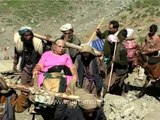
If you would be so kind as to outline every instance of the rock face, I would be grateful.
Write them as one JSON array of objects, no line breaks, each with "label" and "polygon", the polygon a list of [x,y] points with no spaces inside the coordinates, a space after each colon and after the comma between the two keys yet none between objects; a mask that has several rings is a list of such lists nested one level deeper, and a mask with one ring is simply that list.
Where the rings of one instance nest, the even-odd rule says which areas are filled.
[{"label": "rock face", "polygon": [[151,112],[146,115],[143,119],[144,120],[159,120],[160,118],[160,116],[159,111],[154,111],[156,112]]},{"label": "rock face", "polygon": [[[151,96],[145,94],[142,98],[137,98],[136,95],[140,91],[132,90],[125,94],[125,97],[108,94],[107,93],[104,99],[105,101],[104,110],[108,119],[109,120],[158,120],[159,116],[160,107],[160,103],[155,97]],[[134,73],[130,75],[129,76],[126,80],[130,85],[141,86],[144,84],[144,80],[146,79],[137,79],[137,73]],[[141,78],[145,78],[145,76],[141,77]],[[160,93],[160,88],[159,91]],[[142,74],[140,75],[142,76]]]},{"label": "rock face", "polygon": [[[105,97],[105,101],[104,110],[108,119],[109,120],[142,120],[142,119],[147,120],[158,120],[159,114],[157,114],[157,111],[160,111],[160,105],[159,101],[158,101],[153,97],[146,95],[143,97],[139,99],[135,99],[134,96],[132,100],[127,97],[115,96],[116,95],[107,94]],[[132,94],[133,97],[133,94],[134,93],[130,92],[127,94]],[[150,116],[149,118],[146,116]]]},{"label": "rock face", "polygon": [[13,60],[0,60],[0,74],[2,72],[11,71],[12,69],[13,64]]}]

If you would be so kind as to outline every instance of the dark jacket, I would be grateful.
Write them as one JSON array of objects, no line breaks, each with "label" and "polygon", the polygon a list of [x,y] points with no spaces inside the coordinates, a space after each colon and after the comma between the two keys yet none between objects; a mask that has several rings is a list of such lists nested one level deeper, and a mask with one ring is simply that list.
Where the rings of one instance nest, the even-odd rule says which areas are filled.
[{"label": "dark jacket", "polygon": [[97,108],[93,114],[93,117],[88,117],[78,105],[74,108],[67,108],[67,109],[63,115],[63,119],[60,120],[106,120],[106,117],[104,113],[102,108]]},{"label": "dark jacket", "polygon": [[111,60],[113,54],[114,48],[114,43],[110,43],[107,39],[108,35],[112,34],[108,32],[110,31],[107,30],[102,33],[97,33],[97,36],[101,39],[105,39],[104,45],[103,49],[104,57],[109,58]]},{"label": "dark jacket", "polygon": [[[17,65],[19,61],[20,56],[21,58],[20,68],[22,71],[25,66],[31,66],[26,68],[28,68],[28,70],[26,71],[31,72],[34,67],[38,62],[41,56],[37,51],[36,52],[33,46],[34,45],[27,46],[26,47],[24,43],[23,51],[22,52],[18,52],[16,49],[16,48],[15,46],[14,55],[14,59],[13,63]],[[45,43],[41,43],[43,44],[43,50],[44,52],[46,45],[45,47]]]},{"label": "dark jacket", "polygon": [[114,70],[118,76],[120,76],[126,74],[128,71],[128,62],[127,55],[127,51],[123,44],[122,43],[118,43],[116,52],[115,56],[114,69]]},{"label": "dark jacket", "polygon": [[[69,49],[69,53],[74,63],[75,58],[79,51],[79,50],[72,48],[67,48]],[[71,43],[72,43],[76,45],[81,45],[81,42],[79,38],[74,35],[73,35],[71,39],[67,41]],[[61,39],[64,39],[63,35],[62,37],[61,35]]]},{"label": "dark jacket", "polygon": [[103,39],[105,39],[109,34],[108,30],[105,30],[103,33],[99,32],[96,34],[98,38]]},{"label": "dark jacket", "polygon": [[[96,86],[98,92],[102,87],[103,83],[103,81],[102,76],[100,76],[99,71],[98,65],[96,57],[94,57],[91,61],[89,65],[89,70],[91,75],[94,79],[94,82]],[[83,81],[85,76],[85,66],[84,64],[85,60],[84,62],[80,53],[79,56],[78,54],[75,63],[76,61],[78,65],[77,67],[79,82],[80,86],[84,85],[83,84]],[[82,74],[83,72],[84,74]]]},{"label": "dark jacket", "polygon": [[111,43],[107,40],[106,39],[104,45],[103,50],[104,56],[105,58],[109,58],[109,60],[111,60],[114,52],[114,48],[115,44],[113,43]]}]

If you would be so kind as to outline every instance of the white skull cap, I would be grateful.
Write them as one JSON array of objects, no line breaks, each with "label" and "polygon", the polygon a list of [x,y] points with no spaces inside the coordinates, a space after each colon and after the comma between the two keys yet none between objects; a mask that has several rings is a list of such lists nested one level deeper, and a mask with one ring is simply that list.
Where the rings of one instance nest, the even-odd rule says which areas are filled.
[{"label": "white skull cap", "polygon": [[114,42],[118,42],[118,37],[116,35],[112,34],[108,36],[107,39],[109,42],[113,43]]},{"label": "white skull cap", "polygon": [[73,29],[73,26],[69,23],[67,23],[65,24],[60,27],[60,31],[64,32],[65,31],[72,29]]},{"label": "white skull cap", "polygon": [[135,39],[136,37],[134,30],[135,29],[130,28],[126,28],[127,32],[127,38],[125,39]]}]

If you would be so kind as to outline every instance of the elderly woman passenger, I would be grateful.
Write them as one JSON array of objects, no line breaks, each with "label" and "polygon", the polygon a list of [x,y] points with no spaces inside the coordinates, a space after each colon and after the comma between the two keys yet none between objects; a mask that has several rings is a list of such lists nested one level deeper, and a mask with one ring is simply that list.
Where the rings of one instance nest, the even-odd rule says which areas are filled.
[{"label": "elderly woman passenger", "polygon": [[73,63],[72,62],[71,57],[67,54],[65,52],[65,41],[61,39],[57,39],[53,44],[52,46],[52,50],[50,51],[45,52],[42,56],[40,60],[34,69],[34,73],[38,73],[39,74],[38,81],[38,86],[41,86],[43,82],[44,78],[43,74],[46,72],[53,72],[51,71],[56,72],[61,72],[59,71],[64,70],[64,74],[66,74],[67,84],[69,83],[71,79],[76,80],[77,80],[77,72],[75,67]]}]

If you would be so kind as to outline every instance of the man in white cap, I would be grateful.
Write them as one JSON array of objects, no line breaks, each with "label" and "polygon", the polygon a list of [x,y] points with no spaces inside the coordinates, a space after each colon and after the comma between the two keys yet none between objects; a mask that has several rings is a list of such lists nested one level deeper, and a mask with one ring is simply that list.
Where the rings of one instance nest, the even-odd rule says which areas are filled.
[{"label": "man in white cap", "polygon": [[[115,42],[119,42],[116,44],[118,45],[113,47],[116,47],[115,55],[114,57],[112,52],[112,55],[111,60],[107,66],[108,71],[109,72],[107,73],[112,72],[111,80],[110,81],[110,86],[109,83],[110,75],[109,75],[105,78],[104,85],[104,96],[107,91],[107,89],[109,85],[110,89],[108,92],[114,93],[115,94],[119,94],[119,95],[123,94],[124,86],[124,80],[127,76],[128,70],[128,66],[127,51],[124,45],[123,46],[123,42],[127,36],[127,31],[126,29],[122,29],[118,34],[117,36],[115,35],[110,35],[107,37],[107,41],[108,40],[110,44],[115,44]],[[114,71],[110,71],[112,62],[114,63],[113,70]]]},{"label": "man in white cap", "polygon": [[[67,42],[74,43],[72,44],[80,45],[81,43],[80,39],[73,34],[74,30],[73,31],[73,26],[71,24],[67,23],[63,25],[60,27],[60,31],[64,34],[61,36],[61,40],[62,39]],[[68,48],[69,52],[70,55],[74,63],[77,54],[78,52],[78,50],[73,48]]]},{"label": "man in white cap", "polygon": [[[99,40],[99,43],[101,40],[101,45],[103,43],[103,45],[100,46],[103,46],[103,53],[106,58],[109,58],[110,52],[112,48],[112,45],[111,47],[107,40],[108,35],[114,34],[117,35],[118,33],[119,26],[119,22],[115,20],[111,20],[109,23],[107,31],[106,29],[102,34],[101,32],[99,28],[98,28],[96,32],[97,33],[97,37],[100,39],[97,41],[97,45]],[[104,44],[102,41],[104,40]]]}]

